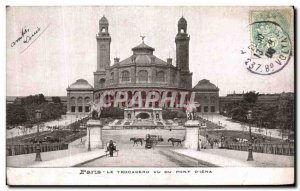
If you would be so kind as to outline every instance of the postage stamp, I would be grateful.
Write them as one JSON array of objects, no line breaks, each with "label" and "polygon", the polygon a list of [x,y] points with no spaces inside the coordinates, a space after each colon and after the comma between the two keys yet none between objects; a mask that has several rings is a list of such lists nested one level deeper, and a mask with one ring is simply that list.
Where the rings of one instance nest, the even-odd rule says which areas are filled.
[{"label": "postage stamp", "polygon": [[250,33],[250,45],[248,48],[251,52],[251,57],[246,59],[245,64],[250,72],[257,74],[264,75],[269,75],[278,72],[284,68],[288,64],[291,57],[293,53],[293,28],[291,27],[292,17],[292,12],[286,8],[282,10],[274,10],[252,11],[250,13],[250,23],[249,27]]}]

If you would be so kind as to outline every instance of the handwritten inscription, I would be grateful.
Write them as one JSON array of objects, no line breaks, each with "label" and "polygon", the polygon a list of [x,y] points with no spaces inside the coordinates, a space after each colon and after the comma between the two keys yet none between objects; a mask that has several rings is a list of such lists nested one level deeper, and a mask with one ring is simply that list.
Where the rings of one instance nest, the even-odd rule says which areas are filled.
[{"label": "handwritten inscription", "polygon": [[22,28],[20,32],[21,35],[15,40],[11,43],[11,47],[13,47],[22,42],[25,44],[30,43],[38,33],[40,33],[41,30],[40,27],[38,27],[34,30],[31,30],[25,26],[25,27]]}]

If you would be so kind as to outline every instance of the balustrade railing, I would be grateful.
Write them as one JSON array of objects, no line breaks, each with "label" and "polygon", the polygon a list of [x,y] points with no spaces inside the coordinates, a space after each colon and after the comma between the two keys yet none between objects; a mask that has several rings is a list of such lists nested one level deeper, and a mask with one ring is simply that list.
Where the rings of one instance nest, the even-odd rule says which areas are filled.
[{"label": "balustrade railing", "polygon": [[[9,156],[19,155],[26,154],[35,153],[36,151],[37,144],[18,144],[14,145],[7,145],[6,148],[6,155]],[[41,152],[47,152],[51,151],[64,150],[68,149],[68,144],[64,143],[50,143],[48,144],[40,144]]]},{"label": "balustrade railing", "polygon": [[[252,145],[252,148],[253,152],[265,153],[270,154],[284,155],[288,155],[290,156],[294,155],[295,150],[294,143],[256,143]],[[248,143],[230,143],[226,146],[225,147],[233,150],[248,151],[249,145]]]}]

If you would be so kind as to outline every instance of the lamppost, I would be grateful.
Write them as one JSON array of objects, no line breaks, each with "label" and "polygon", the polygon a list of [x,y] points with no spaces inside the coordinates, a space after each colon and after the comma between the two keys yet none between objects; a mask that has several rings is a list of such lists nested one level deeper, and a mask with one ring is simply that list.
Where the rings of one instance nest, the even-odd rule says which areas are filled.
[{"label": "lamppost", "polygon": [[[82,128],[80,128],[80,131],[81,141],[82,143]],[[79,126],[82,127],[82,124]]]},{"label": "lamppost", "polygon": [[58,134],[59,144],[61,140],[61,138],[60,140],[61,134],[61,129],[59,127],[59,125],[57,131],[58,129]]},{"label": "lamppost", "polygon": [[41,151],[40,147],[39,132],[39,121],[41,118],[41,110],[36,110],[35,113],[36,113],[37,127],[37,140],[38,142],[36,146],[36,157],[35,161],[42,161],[41,156],[40,150]]},{"label": "lamppost", "polygon": [[252,111],[253,110],[249,110],[247,114],[247,118],[249,122],[249,142],[248,153],[248,157],[247,161],[253,161],[252,146],[252,142],[251,127]]},{"label": "lamppost", "polygon": [[89,136],[88,145],[88,151],[91,151],[90,136],[90,128],[88,128],[89,134],[88,138]]},{"label": "lamppost", "polygon": [[11,132],[12,145],[12,147],[14,143],[13,140],[13,132]]},{"label": "lamppost", "polygon": [[200,151],[200,128],[201,124],[200,124],[198,132],[198,140],[197,144],[198,142],[197,147],[197,151]]},{"label": "lamppost", "polygon": [[82,144],[82,129],[84,128],[83,123],[80,123],[80,132],[81,142]]}]

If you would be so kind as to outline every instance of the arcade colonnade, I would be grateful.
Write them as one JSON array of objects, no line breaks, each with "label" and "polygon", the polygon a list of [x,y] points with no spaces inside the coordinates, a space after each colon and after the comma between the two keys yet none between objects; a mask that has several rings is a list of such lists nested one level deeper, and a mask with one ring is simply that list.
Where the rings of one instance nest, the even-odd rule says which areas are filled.
[{"label": "arcade colonnade", "polygon": [[144,117],[140,114],[146,114],[147,116],[146,118],[151,120],[158,121],[162,120],[162,109],[160,108],[126,108],[128,109],[124,109],[124,119],[127,121],[133,121],[140,118],[142,118]]}]

